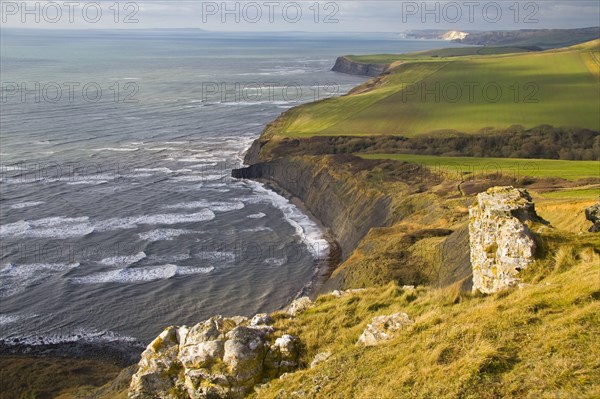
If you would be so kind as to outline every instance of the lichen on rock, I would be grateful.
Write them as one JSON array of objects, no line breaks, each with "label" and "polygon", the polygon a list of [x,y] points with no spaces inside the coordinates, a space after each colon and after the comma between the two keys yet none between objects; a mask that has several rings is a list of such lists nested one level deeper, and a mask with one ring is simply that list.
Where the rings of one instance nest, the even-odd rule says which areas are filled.
[{"label": "lichen on rock", "polygon": [[536,246],[533,234],[529,228],[528,222],[539,220],[532,200],[527,191],[510,187],[493,187],[482,193],[478,194],[476,203],[469,209],[470,222],[469,227],[470,249],[470,258],[473,270],[473,290],[478,290],[483,293],[493,293],[505,288],[517,285],[520,281],[517,277],[519,271],[527,268],[534,260]]},{"label": "lichen on rock", "polygon": [[363,332],[359,338],[356,344],[362,344],[366,346],[374,346],[391,339],[401,330],[415,323],[413,322],[406,313],[396,313],[394,314],[374,317],[371,322]]},{"label": "lichen on rock", "polygon": [[286,309],[287,313],[292,316],[296,316],[302,313],[314,305],[314,303],[307,297],[300,297],[293,301]]},{"label": "lichen on rock", "polygon": [[244,317],[225,318],[221,316],[215,316],[192,327],[169,327],[152,342],[143,353],[136,372],[131,380],[129,395],[130,399],[148,399],[152,398],[173,399],[243,398],[251,391],[255,385],[273,378],[298,367],[299,343],[296,337],[286,334],[276,338],[271,318],[261,313],[250,320]]}]

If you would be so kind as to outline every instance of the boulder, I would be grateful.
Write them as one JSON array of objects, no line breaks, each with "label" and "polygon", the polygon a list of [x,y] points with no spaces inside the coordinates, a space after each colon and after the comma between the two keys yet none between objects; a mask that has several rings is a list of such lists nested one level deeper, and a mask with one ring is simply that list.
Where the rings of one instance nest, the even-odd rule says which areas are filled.
[{"label": "boulder", "polygon": [[305,311],[309,308],[313,306],[313,302],[307,297],[300,297],[292,302],[286,309],[287,313],[292,316],[297,316]]},{"label": "boulder", "polygon": [[265,368],[269,369],[274,371],[273,375],[280,375],[283,373],[291,371],[298,367],[299,349],[298,340],[293,336],[285,334],[281,337],[276,339],[269,352],[265,360]]},{"label": "boulder", "polygon": [[374,346],[391,339],[400,331],[415,323],[413,322],[406,313],[396,313],[394,314],[374,317],[371,322],[363,332],[359,338],[357,344],[362,344],[366,346]]},{"label": "boulder", "polygon": [[262,314],[257,314],[252,318],[250,322],[250,326],[256,326],[271,325],[273,322],[273,320],[268,314],[264,313],[260,313]]},{"label": "boulder", "polygon": [[281,373],[295,369],[298,365],[299,347],[297,338],[285,334],[278,338],[274,337],[274,328],[266,324],[273,322],[266,314],[260,314],[249,320],[244,317],[225,318],[221,316],[215,316],[192,327],[169,327],[154,340],[142,354],[137,370],[131,380],[129,395],[130,399],[148,399],[152,398],[171,399],[243,398],[250,393],[255,385],[271,378],[277,378]]},{"label": "boulder", "polygon": [[592,222],[594,224],[589,228],[588,232],[600,232],[600,202],[598,203],[585,209],[585,213],[586,219]]},{"label": "boulder", "polygon": [[516,277],[520,271],[525,269],[533,262],[536,248],[534,237],[528,226],[528,222],[541,220],[536,214],[534,204],[527,191],[510,187],[493,187],[482,193],[478,194],[476,203],[469,209],[470,221],[469,225],[470,257],[473,273],[473,290],[478,290],[483,293],[493,293],[505,288],[517,285],[521,281]]}]

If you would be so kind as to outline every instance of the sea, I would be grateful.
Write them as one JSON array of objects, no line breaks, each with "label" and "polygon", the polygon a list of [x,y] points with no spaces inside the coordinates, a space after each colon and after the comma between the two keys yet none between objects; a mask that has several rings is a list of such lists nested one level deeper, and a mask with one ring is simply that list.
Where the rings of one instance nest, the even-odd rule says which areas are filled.
[{"label": "sea", "polygon": [[0,342],[7,345],[38,345],[80,342],[107,343],[147,343],[169,325],[192,325],[215,314],[248,316],[278,309],[314,287],[318,264],[328,256],[328,244],[319,226],[289,201],[256,182],[231,179],[231,169],[242,167],[244,153],[268,123],[292,106],[344,94],[367,79],[330,71],[337,56],[347,54],[398,53],[451,46],[448,42],[404,39],[398,34],[222,33],[188,30],[36,30],[3,28],[1,32],[0,193]]}]

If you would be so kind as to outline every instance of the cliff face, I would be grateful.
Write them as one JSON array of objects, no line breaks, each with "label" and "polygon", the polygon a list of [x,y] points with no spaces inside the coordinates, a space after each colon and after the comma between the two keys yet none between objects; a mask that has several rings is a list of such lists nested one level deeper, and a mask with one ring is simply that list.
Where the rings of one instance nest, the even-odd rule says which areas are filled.
[{"label": "cliff face", "polygon": [[341,56],[343,57],[338,57],[332,70],[332,71],[344,73],[354,75],[374,77],[380,75],[388,69],[389,65],[385,64],[363,63],[354,61],[347,57]]},{"label": "cliff face", "polygon": [[[349,171],[340,170],[340,166],[349,156],[339,156],[309,157],[286,157],[264,162],[257,162],[246,168],[233,170],[233,177],[268,181],[301,200],[315,217],[320,220],[325,227],[329,228],[340,246],[342,260],[346,259],[373,226],[385,226],[388,222],[390,199],[380,191],[367,189],[354,179]],[[257,152],[257,140],[250,151]],[[255,156],[249,154],[247,161]]]}]

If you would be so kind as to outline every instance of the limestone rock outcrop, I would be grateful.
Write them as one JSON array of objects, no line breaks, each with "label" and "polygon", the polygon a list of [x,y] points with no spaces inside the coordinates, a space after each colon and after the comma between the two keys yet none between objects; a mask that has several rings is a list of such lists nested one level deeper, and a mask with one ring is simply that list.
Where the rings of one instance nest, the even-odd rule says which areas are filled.
[{"label": "limestone rock outcrop", "polygon": [[394,314],[374,317],[371,322],[363,332],[359,338],[357,344],[362,344],[366,346],[375,346],[382,342],[392,339],[396,334],[398,332],[414,323],[406,313],[396,313]]},{"label": "limestone rock outcrop", "polygon": [[288,334],[275,339],[275,329],[269,325],[272,321],[266,314],[260,314],[249,320],[244,317],[225,318],[221,316],[215,316],[190,328],[185,326],[168,328],[153,341],[142,354],[137,370],[132,379],[129,390],[129,398],[134,399],[145,399],[156,398],[167,399],[244,398],[256,384],[275,378],[298,367],[298,339]]},{"label": "limestone rock outcrop", "polygon": [[585,209],[585,213],[586,219],[592,222],[593,224],[588,231],[591,232],[600,232],[600,202],[598,203]]},{"label": "limestone rock outcrop", "polygon": [[287,313],[292,316],[296,316],[302,313],[314,305],[314,303],[307,297],[300,297],[292,302],[286,309]]},{"label": "limestone rock outcrop", "polygon": [[470,222],[469,224],[470,258],[473,270],[473,290],[478,290],[483,293],[493,293],[505,288],[519,284],[517,276],[520,271],[527,268],[534,260],[536,246],[533,234],[529,228],[527,222],[539,220],[532,200],[527,191],[510,187],[493,187],[482,193],[478,194],[476,203],[469,209]]}]

